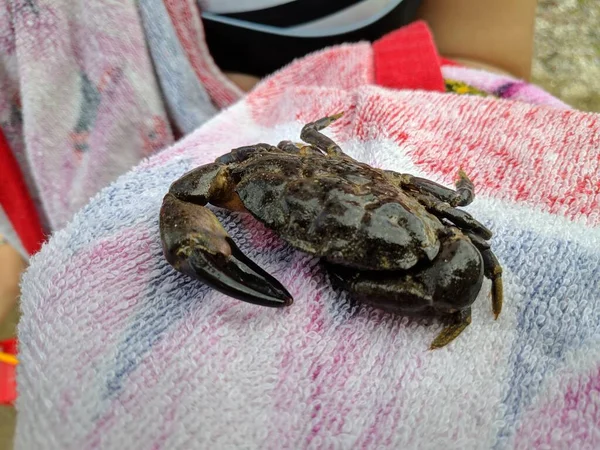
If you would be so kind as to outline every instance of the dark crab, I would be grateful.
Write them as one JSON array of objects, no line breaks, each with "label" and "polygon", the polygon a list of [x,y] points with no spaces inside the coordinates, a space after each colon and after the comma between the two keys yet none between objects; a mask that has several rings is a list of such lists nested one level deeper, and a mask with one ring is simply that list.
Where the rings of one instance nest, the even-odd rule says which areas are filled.
[{"label": "dark crab", "polygon": [[211,163],[188,172],[173,183],[164,198],[160,214],[160,233],[166,259],[176,270],[195,278],[232,297],[259,305],[277,307],[291,305],[292,297],[280,283],[242,253],[224,229],[207,204],[235,211],[248,212],[295,248],[320,257],[335,283],[348,291],[353,298],[391,312],[415,316],[440,316],[450,319],[450,323],[432,343],[432,348],[444,346],[458,336],[471,322],[471,306],[481,289],[484,276],[492,280],[492,309],[497,319],[502,307],[502,270],[488,243],[493,233],[465,211],[455,208],[472,203],[474,196],[473,184],[461,170],[454,191],[426,179],[371,167],[344,154],[338,145],[320,131],[343,114],[339,113],[305,125],[301,131],[302,145],[283,140],[277,147],[262,143],[235,149]]}]

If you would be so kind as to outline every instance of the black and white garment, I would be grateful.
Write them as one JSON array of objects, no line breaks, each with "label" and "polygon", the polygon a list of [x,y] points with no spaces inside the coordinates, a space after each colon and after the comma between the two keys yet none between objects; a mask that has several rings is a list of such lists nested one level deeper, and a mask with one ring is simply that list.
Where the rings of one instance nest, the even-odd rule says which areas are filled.
[{"label": "black and white garment", "polygon": [[420,0],[211,0],[199,0],[206,34],[206,40],[213,58],[222,70],[250,74],[261,77],[271,73],[297,58],[331,45],[362,40],[374,41],[385,34],[414,21]]}]

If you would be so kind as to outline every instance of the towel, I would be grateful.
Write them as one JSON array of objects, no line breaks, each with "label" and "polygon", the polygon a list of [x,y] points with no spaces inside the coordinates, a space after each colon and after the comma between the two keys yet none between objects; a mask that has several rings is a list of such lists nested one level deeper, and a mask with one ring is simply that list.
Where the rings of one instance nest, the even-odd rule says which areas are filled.
[{"label": "towel", "polygon": [[[192,0],[173,2],[150,0],[111,2],[92,0],[74,3],[67,0],[0,0],[0,128],[22,175],[17,187],[9,182],[16,176],[14,167],[0,167],[0,188],[13,196],[20,191],[20,184],[25,183],[29,199],[21,198],[18,204],[33,203],[34,213],[0,201],[0,232],[27,257],[37,251],[41,240],[64,226],[93,195],[145,158],[164,148],[203,123],[221,108],[228,106],[241,97],[242,92],[222,74],[214,64],[204,42],[199,9]],[[30,224],[24,226],[21,217],[29,218]],[[3,149],[0,145],[0,160],[5,160]],[[32,223],[38,232],[31,232]]]},{"label": "towel", "polygon": [[[23,280],[19,351],[16,449],[187,449],[191,448],[300,449],[463,449],[600,448],[600,390],[600,116],[550,104],[512,100],[513,91],[505,88],[490,95],[454,95],[433,90],[403,89],[377,81],[394,78],[373,64],[382,48],[364,42],[337,46],[302,58],[261,82],[254,90],[163,151],[148,158],[95,195],[35,256]],[[490,310],[490,281],[485,281],[473,308],[473,322],[451,345],[432,351],[427,348],[444,324],[435,321],[404,318],[349,301],[346,293],[334,287],[317,259],[293,248],[249,215],[212,208],[243,252],[279,280],[295,298],[292,306],[271,310],[235,300],[175,271],[164,259],[159,238],[158,211],[171,182],[192,168],[205,164],[234,148],[260,142],[298,141],[303,124],[341,110],[346,114],[324,131],[351,156],[373,166],[422,176],[451,187],[459,166],[467,172],[476,186],[476,200],[465,209],[494,231],[491,245],[504,269],[505,305],[497,321]],[[520,95],[534,88],[519,86]]]}]

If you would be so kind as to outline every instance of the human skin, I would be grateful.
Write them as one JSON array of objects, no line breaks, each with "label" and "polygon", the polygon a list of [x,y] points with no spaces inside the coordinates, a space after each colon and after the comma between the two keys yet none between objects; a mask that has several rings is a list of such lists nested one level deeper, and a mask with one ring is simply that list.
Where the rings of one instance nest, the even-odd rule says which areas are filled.
[{"label": "human skin", "polygon": [[0,235],[0,323],[6,318],[14,306],[19,296],[19,287],[20,277],[26,266],[26,264],[19,252],[7,243],[2,243],[2,238]]}]

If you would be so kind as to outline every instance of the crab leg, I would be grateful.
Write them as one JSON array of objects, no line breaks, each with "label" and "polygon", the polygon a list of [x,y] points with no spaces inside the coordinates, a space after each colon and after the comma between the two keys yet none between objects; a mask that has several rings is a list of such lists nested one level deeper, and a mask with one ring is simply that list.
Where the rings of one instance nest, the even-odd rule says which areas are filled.
[{"label": "crab leg", "polygon": [[487,242],[479,236],[472,233],[468,233],[466,234],[481,254],[484,262],[484,273],[486,277],[492,281],[492,309],[496,319],[497,319],[501,312],[503,304],[503,294],[502,267],[492,251],[488,242]]},{"label": "crab leg", "polygon": [[277,146],[279,149],[284,151],[288,153],[302,155],[321,155],[322,153],[311,145],[301,144],[296,144],[289,140],[285,140],[280,142]]},{"label": "crab leg", "polygon": [[423,193],[432,195],[443,202],[445,202],[454,207],[459,206],[466,206],[472,203],[475,197],[474,187],[471,181],[463,170],[459,170],[458,175],[458,179],[455,185],[457,190],[453,190],[427,179],[413,176],[409,174],[401,174],[391,171],[384,171],[389,175],[398,183],[403,186],[414,188]]},{"label": "crab leg", "polygon": [[234,162],[240,162],[245,160],[251,156],[261,153],[272,151],[275,147],[265,143],[261,143],[249,146],[245,146],[234,149],[216,159],[216,163],[222,164],[226,164]]},{"label": "crab leg", "polygon": [[292,304],[292,296],[279,282],[242,253],[228,234],[212,211],[204,206],[210,201],[212,204],[234,210],[244,210],[229,180],[227,167],[219,164],[211,164],[189,172],[172,184],[169,192],[164,197],[160,213],[160,231],[164,254],[168,262],[178,271],[201,281],[225,294],[243,301],[264,306],[275,307],[286,306]]},{"label": "crab leg", "polygon": [[329,155],[344,155],[344,154],[340,147],[331,139],[320,132],[320,131],[328,126],[333,122],[343,116],[343,113],[341,112],[334,115],[325,117],[313,122],[307,124],[302,128],[300,136],[302,140],[312,145],[316,148]]},{"label": "crab leg", "polygon": [[430,350],[441,348],[451,342],[463,332],[471,323],[471,309],[470,307],[456,313],[453,316],[454,323],[448,326],[442,330],[430,345]]},{"label": "crab leg", "polygon": [[469,230],[477,234],[485,239],[490,239],[492,236],[492,232],[486,227],[467,212],[452,207],[444,203],[437,203],[428,208],[432,213],[441,218],[447,219],[454,223],[458,227],[464,230]]},{"label": "crab leg", "polygon": [[473,244],[480,252],[484,262],[484,273],[486,277],[492,281],[492,307],[496,320],[502,311],[503,298],[502,268],[486,240],[492,238],[492,232],[486,227],[466,212],[452,207],[446,203],[441,202],[437,202],[430,196],[423,194],[419,196],[419,200],[425,205],[427,209],[438,217],[452,221],[459,228],[463,230]]},{"label": "crab leg", "polygon": [[460,229],[474,233],[486,240],[491,238],[493,234],[490,230],[468,213],[464,211],[451,206],[450,204],[440,201],[431,195],[425,194],[418,194],[417,197],[419,201],[423,204],[430,213],[441,219],[446,219],[452,222]]}]

